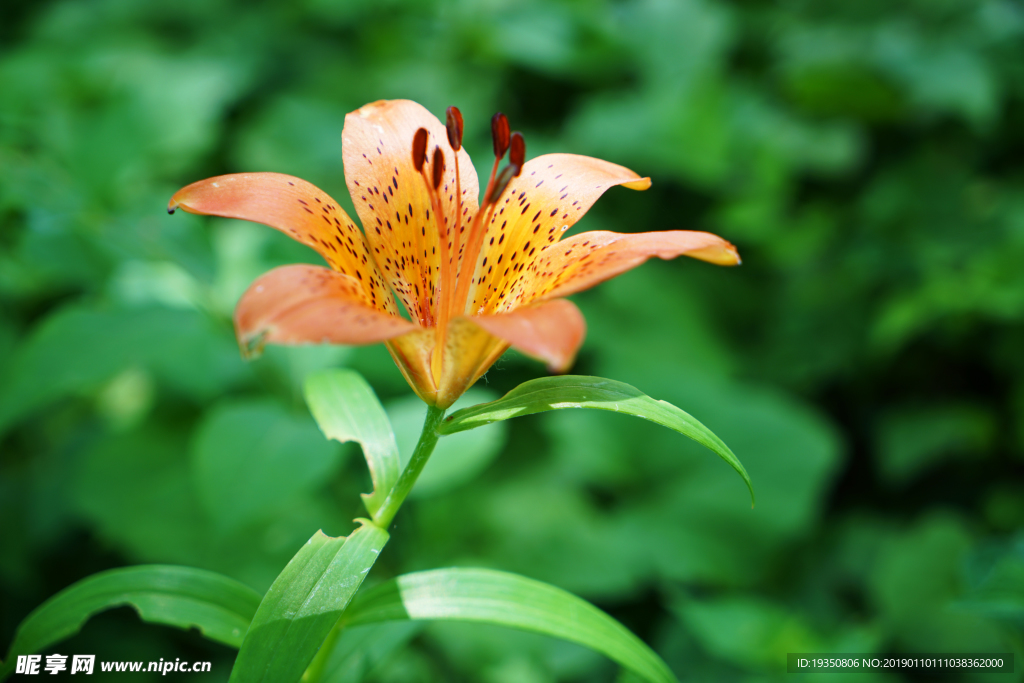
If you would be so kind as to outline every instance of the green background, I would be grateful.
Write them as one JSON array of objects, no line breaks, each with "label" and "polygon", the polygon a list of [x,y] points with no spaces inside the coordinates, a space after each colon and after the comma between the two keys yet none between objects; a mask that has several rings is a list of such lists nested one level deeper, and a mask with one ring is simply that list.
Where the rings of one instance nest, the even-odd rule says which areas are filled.
[{"label": "green background", "polygon": [[[528,157],[556,150],[599,156],[653,177],[649,192],[609,191],[578,229],[713,231],[738,245],[744,265],[728,270],[689,260],[655,262],[576,297],[590,330],[574,372],[612,377],[688,410],[725,440],[749,469],[759,498],[752,511],[742,481],[723,462],[671,431],[606,413],[563,411],[459,435],[437,454],[370,579],[442,566],[490,566],[547,581],[594,601],[650,643],[685,681],[783,681],[788,652],[1015,652],[1024,667],[1024,9],[1017,0],[748,0],[260,2],[103,0],[7,1],[0,7],[0,651],[27,612],[69,583],[101,569],[148,562],[187,564],[226,573],[261,591],[314,531],[348,534],[370,482],[358,450],[324,441],[301,399],[301,381],[311,370],[343,364],[363,372],[390,409],[407,453],[421,411],[383,348],[272,348],[253,364],[240,360],[229,321],[234,303],[253,278],[277,264],[318,260],[314,253],[264,226],[164,212],[169,195],[187,183],[224,172],[279,171],[308,179],[350,209],[339,150],[344,113],[376,99],[413,98],[440,115],[454,103],[466,117],[466,145],[482,174],[490,165],[488,119],[498,109],[526,136]],[[615,680],[612,664],[576,646],[480,625],[396,630],[397,647],[364,653],[350,680],[532,682]],[[210,659],[214,673],[192,679],[226,680],[233,653],[198,636],[140,623],[125,608],[95,619],[58,653],[96,653],[99,659]],[[497,363],[470,398],[479,403],[544,372],[539,363],[511,354]],[[1019,674],[977,676],[978,681],[1022,680]],[[861,674],[858,681],[913,679]]]}]

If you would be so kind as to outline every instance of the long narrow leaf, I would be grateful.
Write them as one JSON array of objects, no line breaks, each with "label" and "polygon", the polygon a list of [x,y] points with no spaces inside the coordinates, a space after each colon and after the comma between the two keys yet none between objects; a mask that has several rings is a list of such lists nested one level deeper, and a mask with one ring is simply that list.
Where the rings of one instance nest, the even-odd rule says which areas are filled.
[{"label": "long narrow leaf", "polygon": [[372,389],[358,373],[344,369],[333,369],[319,372],[310,376],[305,383],[305,397],[314,418],[325,436],[340,442],[357,441],[361,446],[369,468],[374,488],[372,493],[362,495],[371,517],[375,517],[384,499],[398,480],[400,468],[399,454],[394,435],[386,414]]},{"label": "long narrow leaf", "polygon": [[17,655],[35,653],[76,634],[90,617],[104,610],[125,605],[133,607],[144,621],[178,627],[183,629],[198,628],[207,638],[238,648],[261,601],[258,593],[235,580],[219,574],[189,567],[150,565],[110,570],[86,578],[70,586],[48,600],[31,613],[19,626],[0,673],[0,679],[7,677],[14,665]]},{"label": "long narrow leaf", "polygon": [[631,632],[598,608],[559,588],[517,575],[493,570],[452,568],[406,574],[379,586],[359,598],[344,615],[341,623],[345,626],[391,621],[414,620],[455,620],[491,623],[554,636],[583,645],[603,654],[647,680],[657,683],[674,683],[676,678],[661,659]]},{"label": "long narrow leaf", "polygon": [[388,533],[371,523],[365,523],[348,537],[329,537],[318,531],[291,560],[274,582],[258,609],[242,644],[230,677],[232,683],[292,683],[300,678],[360,586],[388,539]]},{"label": "long narrow leaf", "polygon": [[649,397],[630,385],[603,378],[584,376],[556,376],[527,381],[497,400],[457,411],[448,417],[437,431],[442,434],[451,434],[499,421],[546,411],[571,408],[599,409],[639,417],[679,432],[714,452],[738,472],[748,487],[753,503],[754,495],[752,483],[744,467],[728,447],[704,425],[683,410],[669,403]]}]

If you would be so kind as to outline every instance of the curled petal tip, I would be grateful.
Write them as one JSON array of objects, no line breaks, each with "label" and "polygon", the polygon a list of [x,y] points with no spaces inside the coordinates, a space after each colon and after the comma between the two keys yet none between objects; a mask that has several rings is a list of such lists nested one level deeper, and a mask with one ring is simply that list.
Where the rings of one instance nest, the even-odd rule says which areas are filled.
[{"label": "curled petal tip", "polygon": [[693,233],[699,235],[703,234],[712,241],[705,246],[690,251],[685,255],[720,266],[737,266],[741,264],[741,259],[735,246],[722,238],[706,233]]},{"label": "curled petal tip", "polygon": [[741,264],[741,260],[735,247],[727,242],[725,244],[712,246],[704,249],[696,250],[688,255],[698,259],[706,261],[716,265],[725,266],[737,266]]},{"label": "curled petal tip", "polygon": [[633,190],[642,191],[649,189],[653,183],[649,177],[644,177],[633,181],[622,183],[622,186]]},{"label": "curled petal tip", "polygon": [[557,363],[547,363],[546,365],[547,373],[555,375],[564,375],[571,369],[576,358],[574,357],[566,361],[560,361]]},{"label": "curled petal tip", "polygon": [[737,266],[742,264],[741,258],[735,246],[727,242],[724,250],[728,258],[731,260],[723,265],[728,265]]},{"label": "curled petal tip", "polygon": [[258,359],[262,354],[266,341],[268,330],[264,329],[257,332],[241,335],[236,335],[239,348],[243,360],[250,361]]},{"label": "curled petal tip", "polygon": [[207,181],[198,181],[182,188],[175,192],[169,201],[167,207],[168,214],[174,214],[179,208],[188,213],[199,213],[192,210],[189,205],[190,200],[194,199],[194,189]]}]

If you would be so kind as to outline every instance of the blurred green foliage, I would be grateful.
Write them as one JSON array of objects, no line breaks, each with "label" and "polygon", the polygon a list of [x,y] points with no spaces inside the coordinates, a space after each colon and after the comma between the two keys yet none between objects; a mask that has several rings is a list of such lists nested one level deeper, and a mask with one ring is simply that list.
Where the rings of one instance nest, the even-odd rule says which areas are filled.
[{"label": "blurred green foliage", "polygon": [[[576,298],[591,327],[575,372],[611,377],[681,406],[719,434],[745,463],[758,489],[756,510],[730,468],[669,431],[611,414],[569,411],[521,419],[452,453],[440,451],[370,580],[448,565],[491,566],[552,582],[599,604],[652,644],[684,680],[782,680],[787,651],[1015,652],[1024,656],[1024,171],[1024,7],[1016,0],[781,0],[505,0],[232,2],[228,0],[9,0],[0,14],[0,642],[40,602],[71,582],[100,569],[142,562],[183,563],[227,573],[262,591],[311,533],[348,534],[370,480],[354,446],[323,441],[301,399],[301,381],[310,370],[344,364],[365,374],[400,425],[418,428],[408,389],[382,348],[276,348],[251,365],[239,360],[229,321],[234,302],[253,277],[280,263],[316,260],[315,254],[262,226],[163,213],[177,187],[220,172],[288,172],[316,183],[347,207],[339,138],[345,113],[378,98],[414,98],[438,113],[454,103],[465,113],[468,148],[482,169],[488,162],[487,120],[499,108],[525,133],[530,155],[562,150],[608,158],[654,178],[646,194],[612,190],[584,220],[581,229],[707,229],[739,245],[744,267],[723,270],[692,262],[654,263]],[[449,624],[395,634],[353,634],[369,643],[344,680],[525,682],[614,680],[612,665],[578,647],[494,628]],[[213,659],[213,679],[225,680],[233,653],[193,635],[140,626],[129,612],[98,617],[63,649],[113,659]],[[544,372],[538,364],[510,354],[480,383],[482,401]]]}]

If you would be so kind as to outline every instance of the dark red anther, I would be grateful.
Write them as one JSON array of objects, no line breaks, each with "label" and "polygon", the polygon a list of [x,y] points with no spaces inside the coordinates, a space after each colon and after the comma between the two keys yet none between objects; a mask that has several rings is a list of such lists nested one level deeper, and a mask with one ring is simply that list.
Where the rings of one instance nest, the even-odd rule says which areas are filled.
[{"label": "dark red anther", "polygon": [[503,113],[499,112],[492,117],[491,123],[493,146],[495,155],[498,159],[502,158],[509,148],[509,142],[510,130],[507,118]]},{"label": "dark red anther", "polygon": [[438,145],[436,146],[433,154],[432,167],[432,176],[433,186],[436,191],[439,188],[442,180],[445,169],[445,162],[443,153]]},{"label": "dark red anther", "polygon": [[457,152],[461,149],[463,134],[463,117],[458,107],[450,106],[447,110],[446,126],[449,143],[453,150]]},{"label": "dark red anther", "polygon": [[426,156],[426,150],[428,135],[426,128],[419,128],[414,135],[412,146],[412,157],[414,166],[418,173],[422,171]]},{"label": "dark red anther", "polygon": [[513,173],[513,177],[517,177],[520,173],[525,162],[525,142],[523,136],[518,130],[511,134],[510,141],[509,162],[514,169]]}]

